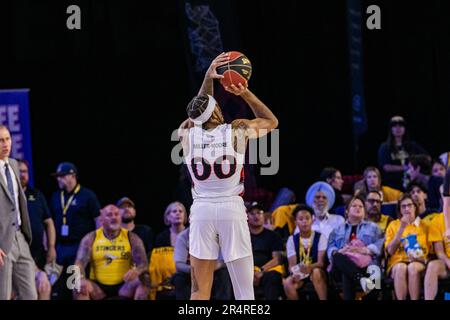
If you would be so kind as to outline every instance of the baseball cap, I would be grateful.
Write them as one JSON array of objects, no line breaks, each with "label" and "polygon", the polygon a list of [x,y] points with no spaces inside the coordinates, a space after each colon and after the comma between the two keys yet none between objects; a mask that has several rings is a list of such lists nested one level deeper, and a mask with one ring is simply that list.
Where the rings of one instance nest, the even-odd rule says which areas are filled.
[{"label": "baseball cap", "polygon": [[127,197],[123,197],[117,201],[116,205],[117,207],[121,207],[122,205],[126,203],[132,206],[132,207],[136,207],[135,206],[134,202],[129,198]]},{"label": "baseball cap", "polygon": [[250,211],[254,209],[256,209],[260,210],[265,211],[263,206],[259,203],[255,201],[250,203],[247,206],[247,210]]},{"label": "baseball cap", "polygon": [[391,118],[390,123],[391,127],[393,127],[397,125],[405,126],[406,124],[406,123],[405,119],[401,116],[395,116]]},{"label": "baseball cap", "polygon": [[55,173],[52,173],[53,176],[62,176],[70,174],[74,174],[78,175],[78,173],[77,169],[73,163],[67,162],[63,162],[58,165],[58,166]]}]

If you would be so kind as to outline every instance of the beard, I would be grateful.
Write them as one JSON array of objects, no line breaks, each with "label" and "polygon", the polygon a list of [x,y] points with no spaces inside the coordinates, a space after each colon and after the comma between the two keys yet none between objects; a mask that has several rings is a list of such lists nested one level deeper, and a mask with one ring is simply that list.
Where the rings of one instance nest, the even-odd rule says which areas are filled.
[{"label": "beard", "polygon": [[381,214],[381,211],[369,211],[368,214],[370,216],[377,216]]},{"label": "beard", "polygon": [[325,216],[327,212],[327,208],[323,207],[324,206],[316,207],[315,205],[314,209],[315,215],[320,218]]},{"label": "beard", "polygon": [[119,223],[112,223],[109,225],[109,229],[115,231],[119,230],[121,228],[121,224]]}]

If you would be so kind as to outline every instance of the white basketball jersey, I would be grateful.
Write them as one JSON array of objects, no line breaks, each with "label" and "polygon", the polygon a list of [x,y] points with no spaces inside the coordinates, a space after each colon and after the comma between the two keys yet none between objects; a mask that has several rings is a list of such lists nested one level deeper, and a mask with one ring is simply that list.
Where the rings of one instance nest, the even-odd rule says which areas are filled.
[{"label": "white basketball jersey", "polygon": [[207,198],[237,196],[242,195],[244,190],[244,175],[243,166],[245,155],[237,153],[234,149],[232,138],[232,129],[231,124],[223,124],[210,131],[204,130],[200,127],[194,127],[189,130],[189,152],[185,159],[187,165],[193,182],[192,191],[192,195],[194,199],[201,198]]}]

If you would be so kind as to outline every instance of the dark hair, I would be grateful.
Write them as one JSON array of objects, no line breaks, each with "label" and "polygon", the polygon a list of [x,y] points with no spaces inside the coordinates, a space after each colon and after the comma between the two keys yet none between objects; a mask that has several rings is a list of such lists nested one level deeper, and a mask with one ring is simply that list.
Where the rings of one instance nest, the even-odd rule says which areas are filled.
[{"label": "dark hair", "polygon": [[381,191],[373,190],[369,191],[365,194],[365,200],[367,200],[368,196],[372,193],[376,194],[381,198],[379,199],[383,200],[383,195]]},{"label": "dark hair", "polygon": [[420,172],[423,174],[429,175],[431,170],[431,162],[428,156],[423,154],[420,154],[416,155],[411,155],[409,158],[409,163],[414,167],[412,168],[416,168],[420,165]]},{"label": "dark hair", "polygon": [[[397,153],[399,150],[396,143],[395,139],[392,133],[392,128],[391,119],[389,126],[388,136],[386,142],[390,152],[393,153]],[[406,123],[403,121],[404,126],[405,130],[405,133],[402,138],[402,145],[404,149],[408,148],[409,146],[409,141],[410,143],[408,131],[406,127]]]},{"label": "dark hair", "polygon": [[406,200],[409,199],[411,200],[415,208],[415,213],[416,217],[418,216],[419,212],[418,206],[417,205],[409,193],[406,193],[402,195],[402,196],[398,201],[396,211],[397,209],[397,214],[398,218],[400,218],[402,217],[401,210],[401,203]]},{"label": "dark hair", "polygon": [[311,217],[315,216],[314,215],[314,211],[311,207],[304,204],[299,204],[294,210],[292,214],[295,220],[297,216],[300,211],[306,211],[310,213]]},{"label": "dark hair", "polygon": [[427,186],[423,183],[417,180],[414,180],[410,182],[407,187],[406,190],[407,193],[411,194],[412,191],[414,187],[416,187],[423,191],[425,193],[429,192]]},{"label": "dark hair", "polygon": [[208,95],[203,94],[205,95],[199,95],[194,97],[189,103],[186,109],[188,117],[192,119],[194,119],[198,117],[206,110],[208,105],[209,99]]},{"label": "dark hair", "polygon": [[445,168],[446,168],[445,164],[443,162],[440,158],[435,159],[437,158],[433,159],[431,165],[432,163],[431,167],[432,167],[436,164],[438,164],[444,167]]},{"label": "dark hair", "polygon": [[26,165],[28,169],[29,168],[30,168],[29,162],[27,160],[23,159],[17,159],[18,164],[19,163],[22,163]]},{"label": "dark hair", "polygon": [[335,168],[331,167],[327,167],[323,169],[320,174],[320,180],[326,182],[327,179],[333,179],[335,176],[338,171],[339,173],[339,170]]}]

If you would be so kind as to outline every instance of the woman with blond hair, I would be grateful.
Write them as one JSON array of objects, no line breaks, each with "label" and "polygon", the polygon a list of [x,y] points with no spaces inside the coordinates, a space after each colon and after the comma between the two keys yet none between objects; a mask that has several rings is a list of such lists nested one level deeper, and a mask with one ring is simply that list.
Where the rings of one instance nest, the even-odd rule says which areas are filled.
[{"label": "woman with blond hair", "polygon": [[401,191],[392,188],[387,186],[383,186],[381,182],[381,174],[379,170],[375,167],[367,167],[363,174],[364,178],[360,181],[355,184],[354,189],[354,194],[364,197],[371,191],[377,191],[382,193],[384,203],[390,203],[398,201],[403,194]]},{"label": "woman with blond hair", "polygon": [[174,285],[171,282],[171,277],[176,273],[176,268],[174,258],[174,249],[177,237],[186,228],[187,218],[186,210],[183,204],[179,202],[174,202],[169,204],[164,213],[164,221],[167,228],[159,234],[157,235],[154,248],[151,255],[149,269],[152,287],[152,291],[150,295],[150,299],[175,299]]}]

